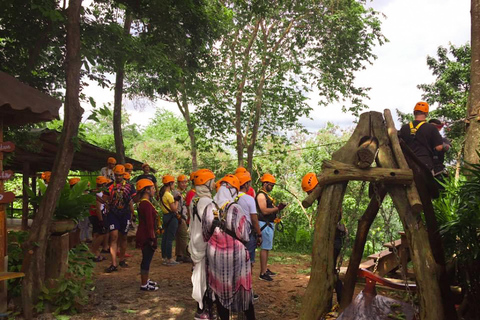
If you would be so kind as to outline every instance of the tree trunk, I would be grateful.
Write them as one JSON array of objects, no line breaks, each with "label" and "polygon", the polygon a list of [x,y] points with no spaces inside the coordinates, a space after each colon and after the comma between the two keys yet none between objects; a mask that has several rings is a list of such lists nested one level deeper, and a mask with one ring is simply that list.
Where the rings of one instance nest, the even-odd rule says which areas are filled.
[{"label": "tree trunk", "polygon": [[[342,311],[351,303],[353,296],[359,268],[370,228],[377,214],[381,204],[377,201],[376,194],[371,199],[367,209],[358,222],[357,231],[347,271],[345,275],[340,308]],[[386,194],[386,188],[379,188],[378,195],[382,202]]]},{"label": "tree trunk", "polygon": [[70,0],[67,12],[67,25],[66,82],[65,113],[62,133],[59,143],[59,151],[56,155],[52,171],[54,173],[41,203],[37,214],[32,225],[28,241],[24,245],[24,253],[33,250],[33,255],[28,266],[25,266],[25,275],[22,285],[22,305],[25,318],[32,319],[33,315],[33,306],[44,283],[45,275],[45,257],[50,225],[57,201],[66,179],[72,162],[75,149],[75,140],[83,112],[79,100],[81,60],[80,45],[80,12],[82,0]]},{"label": "tree trunk", "polygon": [[187,95],[184,78],[180,80],[181,99],[179,99],[177,94],[176,99],[177,105],[184,118],[186,122],[191,147],[192,167],[192,172],[198,171],[197,154],[197,149],[195,133],[195,126],[191,119],[187,97]]},{"label": "tree trunk", "polygon": [[[321,319],[322,316],[329,311],[328,307],[332,297],[335,278],[334,273],[335,262],[334,259],[334,239],[337,222],[338,222],[344,194],[346,189],[347,183],[339,183],[330,185],[324,187],[318,204],[313,246],[311,276],[303,300],[299,319],[306,320],[314,320]],[[357,161],[356,150],[362,137],[369,135],[369,117],[368,113],[364,113],[360,117],[359,123],[354,132],[346,144],[332,155],[332,159],[348,164],[354,165]]]},{"label": "tree trunk", "polygon": [[[122,106],[124,83],[124,79],[125,57],[120,57],[118,63],[116,73],[116,79],[114,93],[114,108],[113,121],[114,135],[115,145],[116,151],[117,163],[124,164],[125,162],[125,149],[123,140],[122,127]],[[132,20],[132,15],[127,11],[125,14],[124,30],[124,34],[129,36]]]},{"label": "tree trunk", "polygon": [[480,151],[480,0],[471,0],[471,62],[470,85],[469,100],[467,114],[470,122],[466,132],[464,155],[464,159],[467,164],[475,164],[479,163],[479,159],[477,151]]}]

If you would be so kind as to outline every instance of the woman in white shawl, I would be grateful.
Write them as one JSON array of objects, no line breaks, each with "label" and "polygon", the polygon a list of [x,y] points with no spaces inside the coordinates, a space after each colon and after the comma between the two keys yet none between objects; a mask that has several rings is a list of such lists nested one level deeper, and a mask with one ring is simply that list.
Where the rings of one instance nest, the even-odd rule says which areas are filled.
[{"label": "woman in white shawl", "polygon": [[213,319],[212,312],[212,300],[207,297],[206,292],[207,287],[206,274],[205,255],[207,244],[204,240],[202,233],[202,226],[201,217],[206,206],[212,203],[212,191],[214,187],[214,176],[213,172],[207,169],[200,169],[194,173],[193,178],[196,195],[190,204],[191,220],[189,228],[190,235],[189,250],[194,265],[191,279],[193,287],[192,294],[193,299],[197,301],[198,306],[195,316],[195,320],[206,320]]},{"label": "woman in white shawl", "polygon": [[220,187],[214,198],[214,203],[209,204],[204,210],[202,218],[203,236],[207,244],[206,256],[207,260],[207,279],[208,289],[207,294],[216,302],[218,314],[221,320],[228,320],[231,312],[244,312],[247,320],[254,320],[255,316],[253,304],[251,265],[248,251],[245,245],[249,240],[251,226],[247,215],[235,201],[240,185],[238,178],[233,175],[226,175],[222,180]]}]

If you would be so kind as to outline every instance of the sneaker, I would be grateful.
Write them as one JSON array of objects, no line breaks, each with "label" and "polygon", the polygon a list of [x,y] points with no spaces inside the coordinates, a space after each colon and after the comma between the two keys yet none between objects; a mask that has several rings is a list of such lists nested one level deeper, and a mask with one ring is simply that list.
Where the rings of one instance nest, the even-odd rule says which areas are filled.
[{"label": "sneaker", "polygon": [[253,296],[253,301],[255,302],[259,300],[259,295],[254,293]]},{"label": "sneaker", "polygon": [[190,257],[186,256],[184,257],[183,258],[183,262],[186,263],[193,263],[192,259]]},{"label": "sneaker", "polygon": [[99,257],[96,257],[92,260],[95,262],[101,262],[105,260],[106,260],[106,258],[102,256],[97,256]]},{"label": "sneaker", "polygon": [[273,272],[268,269],[266,270],[266,274],[267,274],[271,277],[273,277],[277,275],[277,273]]},{"label": "sneaker", "polygon": [[148,286],[149,285],[154,286],[158,286],[158,283],[149,279],[147,281]]},{"label": "sneaker", "polygon": [[260,274],[259,278],[260,280],[269,281],[273,281],[273,278],[272,278],[266,273],[262,274]]},{"label": "sneaker", "polygon": [[167,266],[174,266],[180,264],[179,262],[172,260],[168,261],[166,263]]},{"label": "sneaker", "polygon": [[121,260],[123,261],[120,261],[119,265],[121,266],[119,267],[126,268],[128,267],[128,263],[127,265],[126,260]]},{"label": "sneaker", "polygon": [[177,256],[176,258],[176,262],[180,263],[184,262],[184,257],[181,256]]},{"label": "sneaker", "polygon": [[209,314],[208,310],[204,310],[203,312],[199,313],[195,313],[195,315],[194,319],[197,320],[211,320],[210,314]]},{"label": "sneaker", "polygon": [[143,291],[157,291],[159,288],[155,286],[151,285],[148,283],[145,285],[140,287],[140,290]]},{"label": "sneaker", "polygon": [[118,271],[118,268],[115,266],[112,265],[105,270],[106,273],[110,273]]}]

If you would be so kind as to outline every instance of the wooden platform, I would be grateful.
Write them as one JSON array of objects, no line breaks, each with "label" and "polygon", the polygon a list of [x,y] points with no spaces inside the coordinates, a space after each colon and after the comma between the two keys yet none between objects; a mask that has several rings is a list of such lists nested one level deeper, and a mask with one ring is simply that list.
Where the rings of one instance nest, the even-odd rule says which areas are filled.
[{"label": "wooden platform", "polygon": [[25,276],[25,274],[21,272],[0,272],[0,281],[10,280],[13,279],[20,278]]}]

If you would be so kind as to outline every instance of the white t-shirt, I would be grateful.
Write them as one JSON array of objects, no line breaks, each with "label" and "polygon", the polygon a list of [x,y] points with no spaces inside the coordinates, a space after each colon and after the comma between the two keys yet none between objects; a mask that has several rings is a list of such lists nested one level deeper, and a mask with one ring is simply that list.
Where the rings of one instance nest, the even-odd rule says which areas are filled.
[{"label": "white t-shirt", "polygon": [[240,192],[238,196],[237,204],[247,213],[247,219],[251,224],[251,219],[250,215],[253,214],[257,214],[255,199],[251,196],[242,192]]},{"label": "white t-shirt", "polygon": [[101,176],[103,176],[114,181],[115,177],[113,170],[108,168],[109,167],[103,167],[101,170]]},{"label": "white t-shirt", "polygon": [[[105,205],[104,203],[100,203],[100,209],[102,213],[103,215],[104,213]],[[103,196],[103,192],[100,192],[95,195],[99,198],[102,198]]]}]

